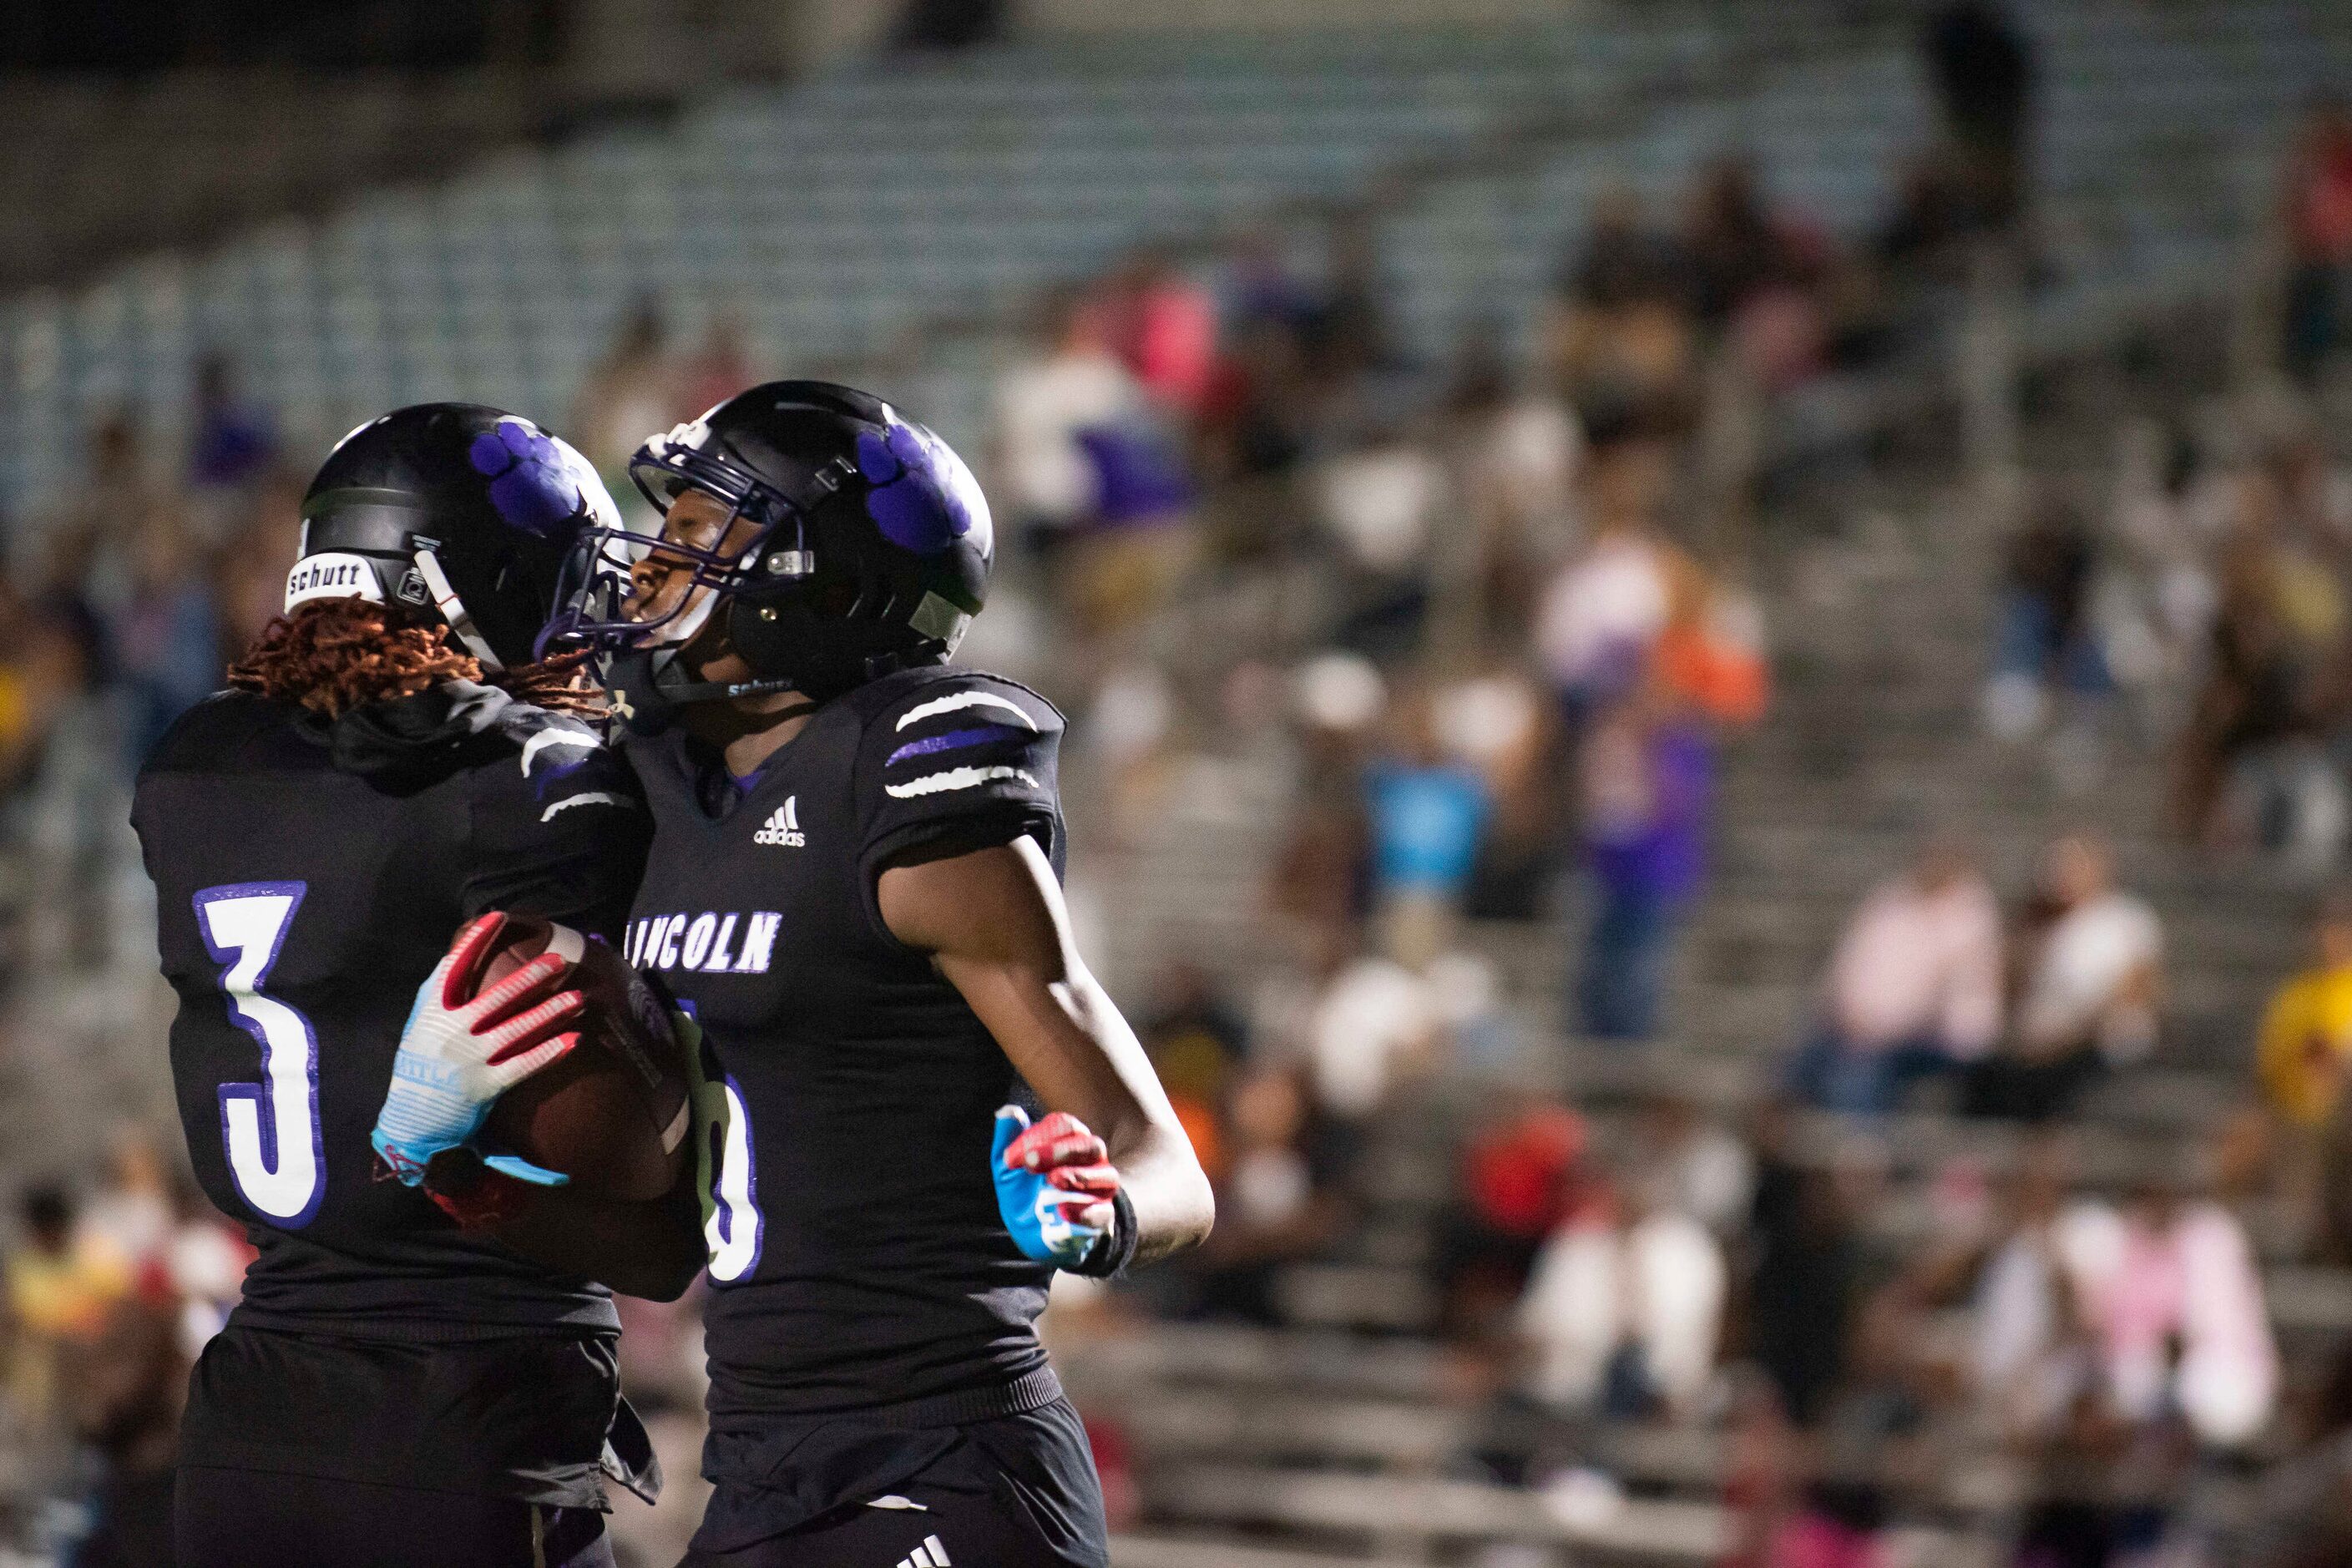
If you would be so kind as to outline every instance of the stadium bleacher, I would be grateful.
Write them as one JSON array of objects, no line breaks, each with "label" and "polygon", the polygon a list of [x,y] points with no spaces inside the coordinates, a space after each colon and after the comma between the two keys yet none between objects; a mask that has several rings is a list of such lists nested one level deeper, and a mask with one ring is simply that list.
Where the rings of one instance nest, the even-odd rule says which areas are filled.
[{"label": "stadium bleacher", "polygon": [[[1778,195],[1843,236],[1885,207],[1895,154],[1925,137],[1926,110],[1900,6],[1840,25],[1833,10],[1777,8],[1768,23],[1665,27],[1599,10],[1569,22],[1507,29],[1009,44],[949,62],[862,63],[793,89],[731,89],[666,130],[611,131],[550,153],[519,152],[447,184],[379,193],[316,224],[285,223],[205,257],[156,256],[77,289],[19,297],[0,307],[0,340],[25,436],[0,461],[11,494],[51,489],[89,414],[134,395],[168,428],[193,355],[214,343],[243,353],[256,395],[305,415],[308,436],[323,438],[378,408],[464,386],[475,396],[545,414],[559,412],[631,299],[657,296],[689,334],[714,312],[735,312],[764,359],[842,367],[869,364],[918,329],[947,320],[1009,327],[1042,285],[1083,276],[1139,240],[1194,241],[1295,204],[1366,200],[1417,161],[1438,159],[1382,227],[1410,345],[1438,360],[1468,320],[1493,318],[1518,330],[1604,179],[1662,194],[1725,148],[1753,148]],[[2114,4],[2032,9],[2053,87],[2037,170],[2063,277],[2100,283],[2215,258],[2259,203],[2263,156],[2287,113],[2348,58],[2347,40],[2290,0],[2241,0],[2197,14]],[[954,371],[915,376],[908,399],[958,441],[977,434],[986,384]],[[1458,177],[1444,151],[1493,153],[1498,140],[1523,166]]]},{"label": "stadium bleacher", "polygon": [[[1870,541],[1845,534],[1775,550],[1764,569],[1782,680],[1777,725],[1735,753],[1718,884],[1684,958],[1671,1043],[1641,1050],[1559,1040],[1559,991],[1573,926],[1488,927],[1471,944],[1503,967],[1531,1063],[1604,1129],[1664,1084],[1735,1111],[1756,1103],[1800,1019],[1840,917],[1940,806],[1960,809],[1994,867],[2014,873],[2083,804],[2052,797],[2028,761],[1983,748],[1970,711],[1989,605],[1990,563],[1992,542],[1964,498],[1949,495]],[[1202,1531],[1249,1531],[1274,1568],[1333,1561],[1415,1562],[1444,1542],[1554,1542],[1594,1562],[1661,1564],[1715,1561],[1726,1547],[1727,1456],[1720,1437],[1685,1429],[1600,1435],[1590,1460],[1627,1495],[1566,1502],[1458,1479],[1481,1419],[1444,1356],[1422,1341],[1434,1310],[1419,1260],[1477,1098],[1422,1095],[1382,1132],[1372,1217],[1344,1257],[1293,1267],[1283,1299],[1295,1331],[1154,1329],[1146,1337],[1056,1346],[1075,1390],[1114,1413],[1138,1450],[1155,1530],[1119,1561],[1183,1564]],[[2234,867],[2197,868],[2149,831],[2123,834],[2124,859],[2179,936],[2162,1077],[2121,1079],[2088,1107],[2070,1135],[2078,1175],[2091,1189],[2119,1193],[2182,1166],[2184,1143],[2241,1096],[2247,1024],[2298,944],[2301,888]],[[1252,933],[1230,917],[1253,900],[1265,852],[1232,826],[1259,814],[1212,807],[1097,870],[1121,890],[1121,949],[1171,948],[1244,965]],[[1891,1255],[1932,1228],[1926,1185],[1959,1155],[1997,1175],[2024,1142],[2018,1130],[1927,1113],[1888,1122],[1872,1143],[1890,1183],[1873,1213],[1873,1237]],[[1990,1563],[2024,1498],[2029,1478],[1997,1447],[1964,1446],[1944,1456],[1943,1493],[1909,1499],[1906,1513],[1941,1520],[1905,1533],[1900,1562]],[[2266,1273],[2273,1325],[2290,1348],[2334,1345],[2352,1323],[2352,1272],[2277,1260]],[[1817,1158],[1838,1159],[1851,1131],[1824,1116],[1799,1139]],[[2152,799],[2102,797],[2101,820],[2154,824]],[[1231,798],[1279,787],[1226,780]],[[2149,777],[2127,772],[2112,788],[2144,789]]]},{"label": "stadium bleacher", "polygon": [[288,408],[319,409],[319,434],[349,425],[362,410],[433,395],[462,381],[477,395],[521,408],[559,409],[600,345],[595,332],[638,294],[658,293],[690,331],[712,310],[737,310],[766,357],[829,364],[871,353],[930,316],[1010,309],[1035,286],[1096,266],[1139,237],[1185,233],[1288,198],[1346,195],[1405,152],[1477,131],[1528,101],[1637,89],[1706,36],[1635,37],[1630,29],[1561,26],[1499,37],[1298,38],[1265,46],[1207,42],[1009,47],[950,65],[868,64],[796,89],[734,91],[667,132],[612,132],[551,153],[520,154],[446,186],[376,195],[315,228],[289,225],[194,263],[158,258],[82,290],[12,302],[4,333],[33,436],[29,467],[4,477],[18,493],[56,482],[37,454],[73,431],[49,423],[141,388],[176,384],[200,345],[221,342],[246,353],[256,392]]},{"label": "stadium bleacher", "polygon": [[[111,401],[137,397],[168,428],[194,353],[216,342],[238,353],[253,392],[315,439],[389,405],[453,391],[555,416],[631,299],[653,291],[688,333],[723,311],[744,321],[764,361],[852,372],[927,349],[904,397],[968,450],[983,446],[989,370],[1038,291],[1150,238],[1196,247],[1293,207],[1371,202],[1407,346],[1433,366],[1482,318],[1522,334],[1602,184],[1622,179],[1662,200],[1727,146],[1753,152],[1777,198],[1850,237],[1885,211],[1899,152],[1927,136],[1930,111],[1901,6],[1727,28],[1657,29],[1608,10],[1507,31],[1019,43],[943,62],[866,65],[791,89],[732,89],[666,129],[605,132],[568,149],[515,152],[445,185],[378,191],[316,223],[282,224],[205,255],[149,258],[82,287],[0,303],[2,494],[43,497],[68,476],[82,422]],[[1839,918],[1929,819],[1966,808],[1978,846],[2003,876],[2081,811],[2017,756],[1986,749],[1973,725],[1997,541],[1940,474],[1807,499],[1850,521],[1827,537],[1773,531],[1756,564],[1781,678],[1773,723],[1732,753],[1717,882],[1674,980],[1674,1039],[1636,1057],[1559,1036],[1568,926],[1477,928],[1470,942],[1502,972],[1530,1077],[1575,1095],[1602,1127],[1664,1079],[1726,1109],[1752,1104],[1800,1019]],[[1472,1419],[1428,1331],[1434,1312],[1418,1262],[1475,1098],[1433,1095],[1384,1137],[1372,1223],[1340,1254],[1290,1271],[1286,1331],[1181,1328],[1056,1347],[1076,1394],[1117,1412],[1144,1454],[1149,1531],[1121,1542],[1120,1568],[1290,1568],[1417,1563],[1461,1546],[1513,1542],[1573,1550],[1576,1562],[1712,1563],[1726,1550],[1723,1443],[1704,1432],[1617,1434],[1594,1457],[1628,1493],[1601,1505],[1461,1479]],[[2194,7],[2050,2],[2025,7],[2051,92],[2035,171],[2053,275],[2035,319],[2078,326],[2093,357],[2116,346],[2097,302],[2202,283],[2240,258],[2287,119],[2314,88],[2352,68],[2352,26],[2284,0]],[[2240,865],[2212,869],[2158,839],[2151,769],[2104,784],[2126,868],[2163,914],[2179,955],[2158,1068],[2101,1090],[2077,1141],[2083,1179],[2113,1191],[2168,1164],[2242,1078],[2247,1020],[2299,943],[2302,886]],[[1245,982],[1266,939],[1251,914],[1297,781],[1260,755],[1208,755],[1139,841],[1080,841],[1094,891],[1118,909],[1101,968],[1137,987],[1178,952]],[[1931,1114],[1889,1127],[1883,1234],[1915,1237],[1928,1223],[1922,1184],[1958,1153],[1999,1172],[2017,1135]],[[1987,1563],[2018,1478],[1984,1448],[1955,1456],[1935,1522],[1907,1531],[1907,1562]],[[2352,1274],[2273,1258],[2266,1275],[2281,1333],[2331,1340],[2352,1327]],[[1150,634],[1163,646],[1234,649],[1201,630],[1247,619],[1231,604],[1188,602]],[[1315,626],[1255,650],[1276,659],[1314,644]],[[2053,421],[2036,442],[2084,441],[2085,428]]]}]

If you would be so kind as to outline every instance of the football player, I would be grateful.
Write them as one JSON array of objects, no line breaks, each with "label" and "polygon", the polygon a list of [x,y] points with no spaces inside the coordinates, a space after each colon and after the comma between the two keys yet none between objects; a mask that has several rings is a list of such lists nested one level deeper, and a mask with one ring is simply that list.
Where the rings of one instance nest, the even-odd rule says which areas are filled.
[{"label": "football player", "polygon": [[[281,1568],[293,1563],[501,1568],[611,1563],[599,1473],[605,1453],[642,1447],[615,1384],[616,1316],[605,1284],[659,1298],[681,1293],[703,1261],[692,1182],[669,1204],[601,1206],[556,1190],[461,1228],[453,1215],[481,1184],[481,1161],[463,1151],[496,1091],[568,1049],[580,995],[558,990],[562,959],[534,961],[472,1003],[448,1007],[419,982],[474,963],[494,942],[501,910],[540,913],[586,933],[619,934],[651,828],[629,769],[580,715],[602,705],[564,661],[532,662],[568,545],[583,527],[614,522],[611,499],[582,457],[527,420],[482,406],[446,404],[404,408],[354,430],[331,453],[305,496],[303,547],[287,579],[285,612],[231,672],[231,686],[179,719],[139,775],[133,817],[158,895],[161,964],[179,1000],[170,1053],[192,1163],[211,1199],[248,1224],[257,1252],[238,1306],[195,1366],[184,1418],[175,1517],[181,1568]],[[426,1167],[451,1173],[447,1192],[427,1188]]]},{"label": "football player", "polygon": [[[782,381],[742,393],[640,449],[632,474],[665,520],[658,537],[585,531],[556,629],[593,645],[656,826],[626,951],[697,1016],[715,1058],[708,1356],[711,1499],[688,1562],[701,1568],[1107,1563],[1102,1500],[1085,1436],[1033,1331],[1055,1268],[1100,1277],[1201,1239],[1212,1222],[1211,1188],[1134,1035],[1075,952],[1057,878],[1066,841],[1055,783],[1061,716],[1025,687],[945,664],[982,598],[992,550],[988,508],[965,465],[935,436],[872,395],[824,383]],[[1042,1118],[1011,1103],[1024,1082]]]}]

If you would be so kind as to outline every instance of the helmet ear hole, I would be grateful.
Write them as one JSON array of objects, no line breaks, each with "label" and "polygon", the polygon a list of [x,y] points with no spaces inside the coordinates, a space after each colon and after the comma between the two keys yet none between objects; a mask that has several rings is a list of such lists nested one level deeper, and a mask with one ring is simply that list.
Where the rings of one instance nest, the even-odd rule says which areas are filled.
[{"label": "helmet ear hole", "polygon": [[838,578],[817,586],[814,591],[814,613],[821,619],[847,620],[852,617],[865,596],[854,584]]}]

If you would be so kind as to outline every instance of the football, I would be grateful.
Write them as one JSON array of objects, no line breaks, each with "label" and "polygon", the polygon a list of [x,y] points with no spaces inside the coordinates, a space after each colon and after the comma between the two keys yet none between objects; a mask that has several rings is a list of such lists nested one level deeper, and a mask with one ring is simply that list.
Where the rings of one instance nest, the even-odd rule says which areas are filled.
[{"label": "football", "polygon": [[488,1141],[544,1168],[562,1173],[585,1194],[626,1202],[649,1201],[669,1191],[684,1158],[690,1116],[688,1082],[679,1045],[661,1000],[620,955],[603,942],[535,917],[511,916],[476,986],[476,994],[554,945],[573,965],[563,984],[586,993],[579,1044],[565,1058],[506,1091],[494,1107],[487,1129]]}]

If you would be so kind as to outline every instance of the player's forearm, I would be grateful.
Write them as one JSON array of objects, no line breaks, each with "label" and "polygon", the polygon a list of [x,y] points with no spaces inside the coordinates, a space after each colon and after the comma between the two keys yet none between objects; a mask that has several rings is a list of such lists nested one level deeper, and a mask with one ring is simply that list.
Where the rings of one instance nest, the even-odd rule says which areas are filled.
[{"label": "player's forearm", "polygon": [[945,860],[890,868],[877,882],[877,900],[887,926],[902,942],[929,953],[1045,1106],[1076,1118],[1099,1139],[1135,1213],[1138,1262],[1162,1256],[1204,1239],[1213,1221],[1213,1200],[1206,1176],[1132,1027],[1076,953],[1057,882],[1036,844],[1024,840]]},{"label": "player's forearm", "polygon": [[1084,967],[1072,964],[1055,976],[1018,964],[982,970],[950,962],[945,965],[1048,1110],[1075,1115],[1100,1137],[1134,1214],[1137,1246],[1129,1264],[1150,1261],[1202,1241],[1213,1224],[1213,1199],[1207,1177],[1138,1039],[1114,1002]]},{"label": "player's forearm", "polygon": [[1113,1081],[1100,1086],[1092,1106],[1066,1106],[1084,1120],[1091,1110],[1135,1214],[1138,1238],[1133,1263],[1145,1263],[1201,1243],[1213,1226],[1214,1201],[1211,1185],[1129,1024],[1092,975],[1082,970],[1068,983],[1054,988],[1073,1022],[1089,1039]]},{"label": "player's forearm", "polygon": [[1201,1243],[1208,1237],[1214,1222],[1214,1203],[1211,1185],[1184,1134],[1154,1125],[1139,1145],[1124,1153],[1113,1149],[1113,1161],[1135,1214],[1138,1240],[1132,1263],[1144,1264]]}]

